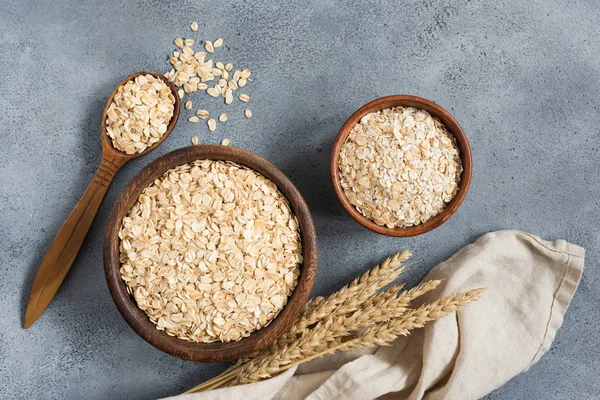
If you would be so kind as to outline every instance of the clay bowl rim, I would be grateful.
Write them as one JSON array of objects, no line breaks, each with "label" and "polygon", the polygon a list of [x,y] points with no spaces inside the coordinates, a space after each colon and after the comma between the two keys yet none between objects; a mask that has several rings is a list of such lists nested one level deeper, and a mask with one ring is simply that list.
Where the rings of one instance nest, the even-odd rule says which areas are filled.
[{"label": "clay bowl rim", "polygon": [[[182,148],[168,153],[149,164],[131,180],[119,195],[112,209],[106,229],[103,249],[105,273],[110,293],[120,313],[135,332],[155,347],[167,353],[185,360],[204,362],[221,362],[241,358],[257,350],[264,349],[285,332],[293,322],[310,295],[317,269],[318,253],[315,228],[308,206],[299,191],[287,177],[275,166],[258,155],[235,147],[216,145],[199,145]],[[143,189],[169,169],[192,161],[202,159],[232,161],[253,169],[273,181],[288,200],[293,211],[298,218],[303,248],[303,261],[298,283],[287,304],[276,318],[266,327],[253,333],[237,342],[193,343],[167,335],[164,331],[157,330],[144,313],[137,306],[134,299],[127,292],[125,282],[120,278],[119,245],[118,232],[122,219],[133,205]]]},{"label": "clay bowl rim", "polygon": [[[340,130],[334,142],[331,155],[330,168],[330,174],[335,193],[343,207],[355,221],[370,230],[383,235],[398,237],[409,237],[419,235],[430,231],[438,227],[448,220],[459,208],[467,194],[472,176],[472,156],[470,146],[466,135],[464,131],[452,115],[442,107],[431,101],[414,95],[392,95],[374,100],[359,108],[344,124]],[[406,228],[389,228],[378,225],[361,214],[349,201],[346,197],[341,186],[338,162],[341,148],[351,130],[362,117],[369,113],[397,106],[413,107],[425,110],[442,122],[448,131],[455,137],[460,151],[460,155],[463,166],[459,188],[456,195],[440,214],[421,224]]]}]

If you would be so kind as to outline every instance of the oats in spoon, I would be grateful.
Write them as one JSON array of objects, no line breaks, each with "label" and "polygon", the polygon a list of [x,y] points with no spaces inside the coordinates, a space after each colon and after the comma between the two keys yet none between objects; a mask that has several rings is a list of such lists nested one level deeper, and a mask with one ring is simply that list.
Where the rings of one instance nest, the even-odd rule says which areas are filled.
[{"label": "oats in spoon", "polygon": [[119,87],[107,112],[107,134],[111,139],[115,148],[128,154],[140,153],[160,140],[165,133],[174,112],[175,99],[168,85],[160,79],[148,74],[138,76],[134,79]]}]

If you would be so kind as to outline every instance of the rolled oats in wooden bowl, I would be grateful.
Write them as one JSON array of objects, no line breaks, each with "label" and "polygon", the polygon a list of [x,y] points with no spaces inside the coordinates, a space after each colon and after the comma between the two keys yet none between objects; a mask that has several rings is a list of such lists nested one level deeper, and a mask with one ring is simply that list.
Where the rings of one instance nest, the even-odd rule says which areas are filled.
[{"label": "rolled oats in wooden bowl", "polygon": [[316,238],[308,208],[295,188],[279,170],[256,155],[233,147],[204,145],[177,150],[157,160],[140,173],[121,195],[113,210],[105,243],[105,266],[110,289],[120,311],[136,331],[152,344],[179,357],[201,361],[220,361],[239,357],[266,346],[287,328],[308,297],[316,268]]},{"label": "rolled oats in wooden bowl", "polygon": [[332,155],[331,172],[336,192],[345,209],[359,222],[366,227],[380,233],[392,236],[412,236],[431,230],[450,218],[462,201],[468,189],[471,175],[471,160],[470,149],[465,134],[452,116],[436,104],[414,96],[391,96],[369,103],[354,114],[343,127],[335,143]]}]

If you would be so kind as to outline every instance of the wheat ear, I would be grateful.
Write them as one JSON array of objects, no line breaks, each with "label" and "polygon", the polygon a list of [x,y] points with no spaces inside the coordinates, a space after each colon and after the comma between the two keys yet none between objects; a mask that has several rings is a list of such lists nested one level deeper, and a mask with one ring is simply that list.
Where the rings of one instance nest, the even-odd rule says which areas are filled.
[{"label": "wheat ear", "polygon": [[267,349],[253,353],[249,356],[240,360],[233,368],[236,368],[254,358],[276,352],[295,341],[299,337],[311,326],[330,315],[351,312],[357,310],[361,304],[383,288],[398,278],[404,269],[403,262],[412,257],[411,251],[404,251],[395,254],[351,282],[336,292],[325,298],[319,297],[309,300],[292,326]]},{"label": "wheat ear", "polygon": [[[307,333],[307,337],[302,337],[282,352],[273,354],[256,363],[252,362],[245,364],[239,372],[237,378],[232,380],[230,384],[254,382],[285,370],[295,365],[339,350],[344,351],[360,347],[389,346],[398,336],[406,335],[413,329],[423,327],[426,323],[442,317],[473,301],[477,300],[484,289],[473,289],[454,296],[447,297],[413,310],[408,311],[399,318],[378,324],[366,329],[354,338],[349,340],[339,337],[332,339],[324,349],[322,344],[319,350],[315,352],[315,347],[319,348],[319,344],[314,342],[314,338],[325,339],[329,334],[328,330],[333,323],[318,326]],[[288,354],[290,347],[293,351]]]}]

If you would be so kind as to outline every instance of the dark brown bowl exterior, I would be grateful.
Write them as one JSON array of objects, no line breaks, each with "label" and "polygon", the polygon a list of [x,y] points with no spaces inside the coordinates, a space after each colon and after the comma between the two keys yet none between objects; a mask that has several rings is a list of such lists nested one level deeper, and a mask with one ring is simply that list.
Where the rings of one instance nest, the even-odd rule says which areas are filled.
[{"label": "dark brown bowl exterior", "polygon": [[[416,96],[406,95],[395,95],[377,99],[360,108],[345,122],[338,134],[334,143],[331,156],[330,171],[332,181],[335,192],[343,207],[355,220],[368,229],[383,235],[399,237],[407,237],[419,235],[435,229],[449,219],[457,210],[463,201],[468,191],[472,175],[472,158],[470,146],[465,133],[452,115],[440,106],[433,102]],[[440,120],[455,138],[459,147],[463,170],[457,193],[453,200],[447,204],[442,212],[424,223],[406,228],[389,228],[378,225],[361,214],[350,202],[345,195],[341,185],[338,164],[341,148],[353,127],[367,114],[398,106],[411,107],[424,110]]]},{"label": "dark brown bowl exterior", "polygon": [[[159,349],[172,355],[186,360],[206,362],[219,362],[231,360],[246,356],[254,351],[266,348],[289,328],[309,296],[316,275],[318,259],[316,233],[309,209],[302,196],[290,180],[275,166],[257,155],[235,147],[216,145],[197,145],[176,150],[159,158],[146,167],[124,188],[114,205],[109,218],[104,240],[104,263],[106,277],[110,292],[119,311],[131,327],[145,340]],[[167,335],[164,331],[157,330],[144,313],[138,308],[134,299],[127,293],[126,286],[120,275],[119,248],[118,232],[123,218],[135,203],[142,190],[168,170],[177,166],[201,159],[232,161],[255,170],[274,182],[288,201],[299,222],[304,258],[298,283],[287,304],[277,317],[267,326],[236,342],[222,343],[193,343]]]}]

